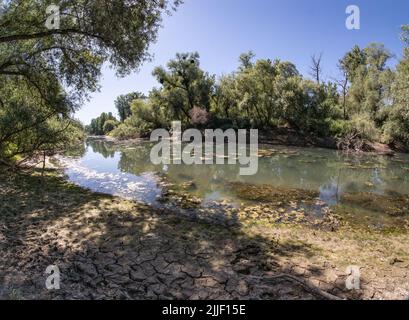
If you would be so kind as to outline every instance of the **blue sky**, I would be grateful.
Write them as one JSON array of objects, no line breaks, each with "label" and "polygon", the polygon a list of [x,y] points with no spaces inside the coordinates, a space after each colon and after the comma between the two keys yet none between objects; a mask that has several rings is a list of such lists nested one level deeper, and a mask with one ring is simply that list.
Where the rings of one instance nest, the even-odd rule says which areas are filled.
[{"label": "blue sky", "polygon": [[[201,57],[201,68],[213,74],[220,75],[232,72],[237,68],[239,54],[252,50],[258,58],[277,58],[295,63],[302,74],[308,77],[308,70],[312,54],[323,52],[324,78],[328,80],[339,75],[336,65],[340,57],[354,45],[365,46],[371,42],[381,42],[396,55],[395,63],[402,56],[403,45],[399,39],[400,25],[409,24],[409,0],[221,0],[185,0],[184,4],[171,16],[165,18],[156,43],[151,45],[150,53],[154,55],[153,61],[144,64],[139,71],[121,79],[116,78],[113,71],[104,67],[100,92],[92,94],[91,98],[75,116],[86,124],[103,112],[115,112],[114,101],[118,95],[136,91],[148,93],[153,86],[160,86],[150,74],[155,66],[163,65],[178,52],[198,51]],[[349,30],[344,26],[347,16],[345,12],[347,5],[359,5],[361,12],[361,30]]]}]

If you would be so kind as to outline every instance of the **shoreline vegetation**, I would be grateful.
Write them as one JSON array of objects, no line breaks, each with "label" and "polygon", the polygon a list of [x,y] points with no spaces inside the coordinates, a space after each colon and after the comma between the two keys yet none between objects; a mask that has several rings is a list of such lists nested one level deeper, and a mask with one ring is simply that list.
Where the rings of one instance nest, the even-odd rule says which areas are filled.
[{"label": "shoreline vegetation", "polygon": [[[61,169],[47,169],[43,175],[37,170],[30,174],[2,174],[0,181],[1,263],[3,270],[0,292],[1,299],[254,299],[407,299],[408,284],[401,280],[408,277],[409,255],[406,244],[409,240],[407,231],[379,231],[351,224],[341,216],[329,212],[327,217],[318,223],[310,220],[301,211],[282,212],[257,198],[258,203],[241,209],[234,224],[220,224],[179,214],[178,209],[161,209],[113,196],[92,192],[67,182]],[[44,288],[44,271],[49,264],[58,264],[62,274],[62,288],[56,291],[49,291]],[[349,265],[361,265],[361,289],[352,291],[345,289],[346,269]],[[187,197],[181,189],[171,187],[164,200],[183,198],[181,205],[194,207],[194,199]],[[234,186],[238,190],[243,189],[252,198],[254,189]],[[280,191],[263,189],[263,194],[276,193]],[[211,216],[210,210],[204,216]]]},{"label": "shoreline vegetation", "polygon": [[[407,148],[398,145],[390,146],[386,144],[379,143],[375,143],[368,141],[363,141],[361,150],[340,150],[339,145],[340,140],[329,137],[325,138],[305,135],[297,133],[297,131],[286,128],[280,128],[275,130],[263,130],[259,131],[259,137],[258,141],[259,145],[276,146],[303,147],[320,148],[336,150],[347,152],[357,153],[361,152],[366,153],[371,153],[379,155],[393,156],[397,153],[408,153],[409,151]],[[86,139],[92,139],[106,141],[114,143],[117,145],[125,145],[143,141],[149,141],[149,134],[138,138],[129,138],[121,139],[108,135],[88,135]]]},{"label": "shoreline vegetation", "polygon": [[[146,17],[151,22],[147,28],[138,23],[123,26],[123,30],[129,34],[120,38],[119,44],[101,40],[107,38],[112,40],[111,30],[101,29],[96,46],[91,45],[95,35],[69,28],[64,33],[64,46],[55,46],[53,37],[41,52],[32,52],[33,57],[23,73],[19,68],[21,55],[30,55],[26,49],[34,47],[42,38],[22,39],[17,49],[13,50],[13,39],[6,36],[3,40],[6,46],[18,53],[16,58],[6,50],[1,70],[0,163],[15,169],[38,155],[49,156],[77,143],[87,135],[107,135],[122,140],[148,136],[155,128],[170,129],[171,121],[180,121],[183,129],[258,129],[264,136],[263,143],[302,145],[336,148],[348,152],[374,152],[384,154],[409,151],[408,95],[409,59],[409,26],[402,26],[401,39],[405,45],[402,57],[394,67],[390,62],[394,56],[382,43],[371,43],[364,47],[354,46],[338,60],[339,77],[325,80],[321,62],[325,55],[312,55],[311,66],[313,77],[301,74],[294,63],[277,59],[257,59],[252,51],[240,54],[237,69],[228,74],[216,76],[202,69],[198,52],[178,53],[164,66],[158,66],[152,72],[159,85],[145,94],[137,91],[118,96],[114,103],[118,114],[118,119],[111,112],[102,114],[86,126],[75,118],[75,113],[91,92],[96,91],[100,69],[104,61],[110,61],[119,74],[126,74],[138,68],[146,58],[147,42],[133,48],[134,53],[115,49],[128,47],[134,37],[154,40],[161,18],[167,7],[180,4],[178,0],[164,2],[164,6],[152,11],[153,17]],[[24,10],[10,2],[6,16],[11,21]],[[71,32],[84,34],[84,38],[78,39],[78,47],[72,48],[69,39]],[[129,18],[139,20],[138,8],[135,13],[129,4],[123,4],[129,11]],[[64,90],[62,84],[71,83],[70,90]],[[123,21],[115,11],[113,17]],[[28,26],[39,21],[26,21]],[[108,12],[100,13],[112,19]],[[39,8],[29,8],[35,12]],[[52,67],[44,69],[44,64]],[[73,61],[82,61],[73,65]]]},{"label": "shoreline vegetation", "polygon": [[[409,147],[409,25],[402,26],[401,40],[406,48],[394,67],[390,60],[395,56],[383,44],[371,43],[364,47],[355,46],[340,56],[338,79],[326,79],[321,61],[326,55],[312,56],[310,77],[300,73],[295,64],[275,58],[257,59],[252,51],[239,55],[237,68],[228,74],[216,76],[202,69],[198,52],[178,53],[166,65],[155,68],[152,73],[159,84],[148,93],[132,92],[118,97],[114,103],[119,117],[104,112],[85,127],[74,115],[98,89],[104,66],[108,64],[120,78],[137,71],[151,57],[148,48],[155,42],[164,17],[178,9],[181,0],[142,1],[138,0],[65,0],[63,6],[52,11],[59,28],[46,28],[49,1],[1,1],[0,52],[0,299],[364,299],[409,299],[409,277],[409,195],[398,192],[375,194],[371,180],[359,193],[352,188],[342,195],[346,202],[385,215],[385,227],[371,224],[373,216],[358,216],[347,206],[337,209],[321,206],[322,216],[314,217],[303,205],[315,205],[318,193],[296,187],[290,188],[226,181],[220,186],[233,190],[244,205],[237,209],[224,200],[217,200],[212,207],[200,207],[201,199],[188,192],[195,182],[190,180],[179,186],[163,177],[160,200],[162,205],[157,207],[106,194],[97,193],[69,182],[55,156],[84,142],[87,135],[96,135],[120,145],[130,143],[158,128],[169,129],[172,121],[180,121],[183,129],[259,129],[261,144],[335,148],[347,152],[370,152],[390,156],[395,152],[407,152]],[[53,291],[45,288],[46,270],[49,265],[57,265],[61,272],[61,289]],[[345,283],[349,276],[347,267],[361,266],[360,290],[347,290]],[[405,174],[399,174],[395,184],[406,183]],[[378,166],[366,164],[378,179]],[[409,160],[402,163],[401,170],[409,170]],[[268,152],[258,156],[269,158]],[[348,162],[343,165],[359,168]]]},{"label": "shoreline vegetation", "polygon": [[[172,121],[182,122],[182,129],[257,129],[265,135],[267,144],[273,139],[280,144],[322,146],[352,152],[370,151],[379,153],[408,152],[409,146],[407,115],[407,90],[409,51],[405,48],[403,57],[394,69],[389,63],[394,55],[381,43],[372,43],[363,48],[356,46],[339,59],[338,68],[341,75],[339,79],[322,80],[321,54],[319,61],[313,55],[311,68],[318,77],[311,79],[300,73],[292,62],[275,59],[257,59],[252,51],[240,55],[238,68],[229,74],[220,76],[212,75],[201,68],[198,52],[179,53],[164,66],[155,67],[152,74],[160,85],[151,89],[147,95],[135,92],[119,96],[114,103],[119,115],[119,120],[111,113],[103,113],[92,121],[85,129],[89,135],[107,135],[123,140],[148,136],[154,129],[170,129]],[[402,29],[402,40],[408,42],[409,27],[405,25]]]}]

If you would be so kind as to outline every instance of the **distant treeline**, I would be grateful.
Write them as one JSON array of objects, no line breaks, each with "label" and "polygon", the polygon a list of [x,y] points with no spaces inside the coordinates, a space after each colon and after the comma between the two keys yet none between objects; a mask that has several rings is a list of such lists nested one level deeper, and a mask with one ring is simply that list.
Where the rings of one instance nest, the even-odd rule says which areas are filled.
[{"label": "distant treeline", "polygon": [[405,49],[403,57],[395,69],[388,67],[388,61],[394,56],[381,44],[372,43],[365,48],[355,46],[339,60],[340,78],[329,81],[322,81],[322,55],[314,55],[311,60],[311,79],[304,78],[293,63],[279,60],[261,59],[257,60],[252,52],[245,53],[240,56],[238,69],[232,73],[218,78],[201,69],[198,53],[176,54],[175,58],[168,62],[167,68],[157,67],[153,73],[161,87],[152,89],[147,97],[137,92],[118,97],[115,104],[121,119],[113,119],[112,115],[103,114],[98,119],[94,119],[88,129],[91,134],[108,134],[123,139],[146,135],[156,128],[169,128],[171,120],[181,120],[185,127],[213,128],[249,128],[268,129],[286,126],[306,134],[320,136],[328,136],[359,141],[363,139],[391,144],[396,143],[409,145],[409,26],[402,29],[402,40],[408,45]]}]

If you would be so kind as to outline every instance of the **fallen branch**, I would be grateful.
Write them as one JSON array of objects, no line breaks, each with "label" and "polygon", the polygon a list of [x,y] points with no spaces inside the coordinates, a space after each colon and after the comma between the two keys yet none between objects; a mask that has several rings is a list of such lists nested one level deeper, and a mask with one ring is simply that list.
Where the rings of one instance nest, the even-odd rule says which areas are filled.
[{"label": "fallen branch", "polygon": [[281,273],[276,275],[265,277],[250,276],[250,278],[261,280],[268,282],[270,281],[285,280],[298,283],[311,293],[316,294],[328,300],[344,300],[341,298],[336,296],[322,290],[309,282],[311,281],[301,279],[295,276],[288,274],[285,273]]}]

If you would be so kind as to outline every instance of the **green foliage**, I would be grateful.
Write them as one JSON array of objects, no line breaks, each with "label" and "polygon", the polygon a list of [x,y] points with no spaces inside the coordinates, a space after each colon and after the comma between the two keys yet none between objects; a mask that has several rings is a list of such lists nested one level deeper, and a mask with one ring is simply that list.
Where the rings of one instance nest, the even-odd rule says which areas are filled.
[{"label": "green foliage", "polygon": [[[24,160],[40,152],[51,153],[65,147],[82,136],[83,128],[72,116],[90,92],[97,90],[102,65],[108,61],[116,70],[118,75],[125,75],[136,69],[148,58],[147,49],[150,43],[155,40],[162,16],[174,5],[178,5],[180,1],[164,1],[135,0],[131,1],[85,0],[69,0],[59,3],[61,20],[59,28],[47,29],[44,22],[50,17],[46,9],[54,1],[26,1],[13,0],[1,2],[2,15],[0,25],[0,162],[10,165],[20,159]],[[105,120],[101,119],[90,128],[97,130],[99,134],[113,128],[114,124],[109,121],[104,129]]]},{"label": "green foliage", "polygon": [[[180,120],[185,127],[194,126],[220,128],[248,128],[269,129],[283,126],[292,128],[301,133],[327,137],[331,136],[341,139],[353,139],[356,146],[363,145],[360,140],[393,142],[398,141],[409,144],[409,48],[405,48],[405,55],[395,71],[387,65],[393,55],[381,44],[371,44],[365,48],[355,47],[340,60],[339,65],[343,78],[335,83],[309,80],[302,77],[293,63],[278,60],[262,59],[256,60],[254,53],[250,52],[239,55],[239,66],[235,72],[221,76],[218,80],[200,68],[198,53],[179,54],[167,64],[167,68],[157,67],[153,72],[161,86],[152,90],[146,99],[132,100],[129,117],[122,124],[112,131],[112,135],[122,138],[146,135],[155,128],[168,128],[172,120]],[[409,46],[409,26],[403,28],[402,38]]]},{"label": "green foliage", "polygon": [[336,109],[339,97],[334,84],[316,84],[302,78],[294,65],[288,62],[266,60],[250,61],[255,55],[248,53],[240,56],[241,65],[234,74],[222,77],[218,84],[212,109],[216,116],[232,119],[234,123],[247,123],[251,126],[259,128],[269,128],[281,125],[288,125],[300,130],[320,134],[326,134],[329,126],[327,118],[337,113],[331,109]]},{"label": "green foliage", "polygon": [[147,101],[144,99],[137,99],[132,102],[131,107],[131,115],[121,124],[111,132],[111,135],[119,139],[135,138],[147,135],[149,133],[156,128],[165,128],[169,126],[171,119],[167,117],[166,113],[164,108],[157,104],[155,104],[151,101]]},{"label": "green foliage", "polygon": [[350,132],[350,128],[349,121],[342,119],[335,119],[337,120],[331,119],[329,125],[329,132],[331,136],[338,138],[340,138],[344,136]]},{"label": "green foliage", "polygon": [[21,81],[17,78],[0,77],[0,163],[11,165],[21,163],[40,152],[46,152],[47,154],[60,150],[83,137],[83,129],[81,124],[70,117],[71,106],[70,101],[62,89],[54,79],[45,79],[41,84],[41,91],[33,88],[25,81]]},{"label": "green foliage", "polygon": [[91,120],[91,123],[87,128],[88,133],[92,135],[105,135],[112,131],[118,124],[118,122],[111,112],[107,113],[103,112],[100,116],[96,118]]},{"label": "green foliage", "polygon": [[403,58],[398,64],[394,81],[392,87],[392,99],[393,103],[387,120],[384,126],[385,134],[385,138],[389,142],[400,142],[409,147],[409,25],[402,27],[402,34],[401,38],[405,42],[407,46],[404,50],[404,54]]},{"label": "green foliage", "polygon": [[[357,45],[340,60],[340,66],[346,75],[350,84],[347,92],[345,104],[346,104],[348,123],[347,127],[343,126],[342,130],[337,124],[333,123],[333,130],[338,132],[342,131],[346,134],[351,133],[358,134],[361,138],[373,141],[392,142],[396,140],[406,143],[408,135],[407,134],[409,127],[404,123],[407,115],[404,110],[408,100],[405,101],[405,96],[408,97],[404,89],[407,85],[409,72],[407,55],[398,65],[396,73],[387,66],[388,61],[394,56],[381,44],[371,44],[367,47],[361,50]],[[404,27],[404,34],[402,38],[404,41],[406,28]]]},{"label": "green foliage", "polygon": [[132,114],[131,111],[131,104],[134,100],[142,98],[144,98],[143,94],[139,92],[134,92],[127,94],[118,96],[118,97],[115,101],[115,106],[118,112],[119,116],[121,122],[123,122]]},{"label": "green foliage", "polygon": [[189,111],[195,107],[199,107],[206,110],[210,110],[211,99],[214,89],[214,77],[205,72],[200,68],[199,53],[186,53],[184,54],[177,54],[175,59],[170,60],[167,65],[167,69],[160,67],[155,68],[153,74],[162,86],[160,90],[155,90],[152,94],[156,103],[168,110],[174,120],[180,120],[186,123],[190,121]]},{"label": "green foliage", "polygon": [[294,65],[285,62],[266,60],[259,60],[254,63],[252,60],[255,56],[251,53],[240,55],[240,65],[238,70],[233,74],[222,77],[218,84],[212,110],[218,115],[225,118],[229,118],[236,122],[243,122],[244,118],[251,126],[262,128],[277,125],[278,114],[283,111],[284,105],[278,100],[285,95],[285,91],[291,86],[291,81],[295,79],[299,74]]},{"label": "green foliage", "polygon": [[139,135],[139,130],[137,127],[124,123],[120,123],[111,133],[112,136],[121,140],[137,138],[141,135]]},{"label": "green foliage", "polygon": [[[60,29],[46,29],[44,23],[49,16],[46,11],[47,7],[56,2],[51,0],[41,1],[24,1],[12,0],[6,2],[0,26],[0,43],[13,53],[6,56],[7,70],[15,70],[26,56],[25,62],[32,68],[40,64],[39,57],[47,60],[47,65],[51,68],[53,73],[57,75],[69,85],[74,85],[79,90],[95,88],[101,65],[106,61],[112,64],[120,75],[124,75],[137,68],[148,58],[147,49],[150,43],[155,41],[157,33],[163,14],[167,13],[172,6],[178,5],[181,1],[120,0],[116,1],[104,0],[69,0],[59,3],[60,9]],[[7,47],[12,44],[11,48]]]},{"label": "green foliage", "polygon": [[348,133],[353,133],[357,134],[360,138],[365,139],[371,141],[379,141],[381,136],[381,132],[379,128],[378,128],[373,120],[368,113],[363,113],[361,114],[354,114],[349,122],[348,129]]},{"label": "green foliage", "polygon": [[355,78],[361,67],[362,66],[366,64],[366,60],[364,51],[358,46],[354,46],[352,50],[345,54],[345,56],[341,59],[339,64],[341,69],[345,72],[347,76],[350,80]]},{"label": "green foliage", "polygon": [[115,129],[118,125],[118,121],[109,119],[110,120],[105,121],[105,122],[103,126],[103,130],[104,134],[108,134]]},{"label": "green foliage", "polygon": [[358,46],[354,47],[352,51],[348,52],[340,62],[341,67],[346,73],[351,84],[348,94],[347,101],[348,109],[350,114],[360,113],[358,114],[367,113],[373,121],[377,121],[379,126],[382,125],[382,119],[378,119],[379,112],[382,112],[387,105],[387,102],[390,95],[390,89],[393,79],[393,73],[390,68],[386,66],[387,61],[392,57],[391,53],[385,49],[383,45],[377,44],[371,44],[366,48],[361,50]]}]

